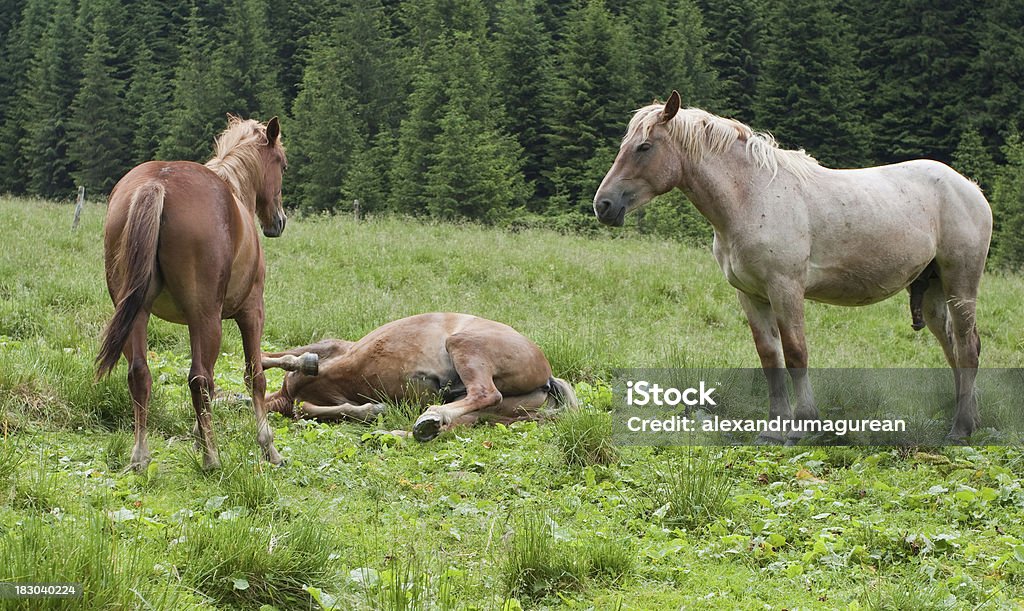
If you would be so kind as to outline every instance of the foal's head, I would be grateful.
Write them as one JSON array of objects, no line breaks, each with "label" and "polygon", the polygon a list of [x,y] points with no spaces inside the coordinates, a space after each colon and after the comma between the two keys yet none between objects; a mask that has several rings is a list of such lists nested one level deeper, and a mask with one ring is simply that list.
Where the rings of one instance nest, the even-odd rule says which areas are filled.
[{"label": "foal's head", "polygon": [[680,109],[680,97],[677,91],[673,91],[668,100],[654,118],[650,113],[638,112],[632,121],[615,160],[596,193],[594,201],[594,210],[601,223],[616,226],[622,226],[627,213],[642,206],[655,197],[669,191],[678,184],[681,178],[680,156],[677,145],[668,133],[667,125]]}]

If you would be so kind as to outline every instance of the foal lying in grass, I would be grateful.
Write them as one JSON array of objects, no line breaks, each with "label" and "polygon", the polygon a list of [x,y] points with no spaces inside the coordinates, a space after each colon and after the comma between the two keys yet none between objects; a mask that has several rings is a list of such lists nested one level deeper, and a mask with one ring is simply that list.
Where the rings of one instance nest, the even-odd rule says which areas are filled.
[{"label": "foal lying in grass", "polygon": [[[413,425],[413,437],[425,442],[454,425],[472,424],[482,419],[502,423],[536,418],[545,405],[574,406],[578,403],[570,383],[552,376],[550,365],[538,346],[507,325],[469,315],[454,313],[431,313],[408,317],[383,325],[356,342],[330,339],[284,352],[264,354],[263,368],[279,367],[291,370],[279,392],[267,398],[267,409],[291,416],[296,415],[323,420],[371,421],[385,410],[387,402],[415,401],[427,403],[431,398],[442,397],[442,405],[428,405]],[[311,353],[319,358],[318,373],[311,369],[301,370],[304,354]],[[307,366],[313,357],[305,357]]]}]

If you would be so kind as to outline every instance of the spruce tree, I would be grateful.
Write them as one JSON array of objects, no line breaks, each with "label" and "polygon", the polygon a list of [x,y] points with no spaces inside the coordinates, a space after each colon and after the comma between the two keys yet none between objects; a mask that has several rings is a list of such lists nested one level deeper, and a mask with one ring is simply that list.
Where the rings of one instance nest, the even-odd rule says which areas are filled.
[{"label": "spruce tree", "polygon": [[[430,165],[430,158],[441,130],[440,123],[446,112],[448,82],[457,71],[464,68],[467,64],[449,65],[451,41],[460,32],[470,36],[477,51],[473,57],[482,58],[479,48],[487,46],[486,35],[487,14],[478,0],[463,2],[448,2],[444,0],[430,0],[423,2],[402,4],[403,22],[408,29],[408,38],[413,46],[405,63],[412,75],[411,91],[402,110],[402,119],[398,130],[397,149],[390,171],[392,208],[402,212],[417,214],[426,212],[425,175]],[[493,104],[491,82],[479,81],[481,86],[476,104],[483,106]],[[484,66],[472,65],[469,69],[478,70]]]},{"label": "spruce tree", "polygon": [[158,158],[200,161],[210,158],[213,138],[223,126],[226,112],[214,92],[214,87],[208,75],[210,44],[207,31],[197,9],[193,7],[186,23],[186,32],[179,53],[179,60],[174,72],[174,89],[165,133],[157,153]]},{"label": "spruce tree", "polygon": [[998,154],[998,147],[1007,133],[1024,130],[1024,21],[1024,4],[1016,0],[989,0],[981,5],[981,15],[976,24],[978,47],[976,56],[970,59],[971,64],[965,75],[967,94],[964,101],[963,117],[970,117],[971,125],[976,125],[990,153]]},{"label": "spruce tree", "polygon": [[716,87],[720,98],[716,113],[735,118],[745,123],[755,122],[754,106],[756,97],[761,57],[761,42],[764,27],[762,14],[764,4],[756,0],[732,0],[728,2],[720,2],[716,0],[706,0],[702,5],[703,21],[707,31],[713,33],[709,38],[709,63],[716,76]]},{"label": "spruce tree", "polygon": [[548,203],[553,213],[580,211],[589,215],[593,196],[603,175],[611,165],[632,110],[649,100],[637,99],[637,68],[628,28],[624,21],[607,10],[602,0],[589,0],[567,20],[568,28],[561,43],[556,64],[560,67],[555,85],[548,148],[546,178],[550,181],[552,193]]},{"label": "spruce tree", "polygon": [[284,113],[284,102],[278,83],[275,50],[271,48],[266,0],[229,0],[227,6],[227,19],[218,36],[218,43],[212,52],[211,67],[211,84],[215,98],[222,112],[228,112],[247,118],[261,118],[265,120]]},{"label": "spruce tree", "polygon": [[755,108],[757,126],[771,131],[786,148],[804,148],[824,164],[837,167],[854,167],[865,164],[867,132],[864,127],[862,87],[863,77],[857,65],[852,34],[843,16],[836,11],[833,0],[795,0],[776,5],[769,18],[769,27]]},{"label": "spruce tree", "polygon": [[157,61],[147,41],[140,41],[133,67],[132,76],[125,95],[125,107],[131,110],[131,129],[132,133],[131,152],[131,159],[136,164],[155,158],[159,149],[161,141],[166,135],[166,120],[170,107],[170,88],[166,73]]},{"label": "spruce tree", "polygon": [[30,0],[24,5],[17,22],[13,23],[0,49],[4,69],[0,71],[0,192],[24,193],[28,185],[28,161],[22,149],[26,134],[26,128],[32,117],[29,103],[30,83],[27,78],[34,57],[38,42],[42,37],[49,21],[51,4],[48,0]]},{"label": "spruce tree", "polygon": [[362,136],[355,120],[355,103],[349,77],[351,73],[344,54],[330,37],[322,34],[313,41],[309,60],[306,65],[299,93],[293,105],[292,131],[289,136],[290,163],[295,169],[296,178],[292,190],[296,202],[304,209],[312,211],[330,210],[338,207],[342,199],[341,188],[345,175],[349,170],[353,151],[362,143]]},{"label": "spruce tree", "polygon": [[666,97],[674,89],[679,91],[685,104],[715,109],[717,83],[708,60],[710,50],[700,10],[692,0],[638,0],[627,5],[626,14],[629,18],[633,34],[632,39],[643,67],[639,72],[639,93],[637,105]]},{"label": "spruce tree", "polygon": [[962,134],[958,145],[953,154],[952,164],[955,169],[965,176],[973,180],[987,190],[995,176],[995,165],[986,147],[979,130],[973,127],[968,127]]},{"label": "spruce tree", "polygon": [[998,266],[1017,271],[1024,270],[1024,140],[1018,132],[1011,132],[1003,149],[1007,164],[1000,169],[993,188],[991,202],[993,210],[994,230],[992,250],[992,258]]},{"label": "spruce tree", "polygon": [[21,101],[25,106],[25,133],[20,143],[20,150],[26,164],[28,177],[28,192],[45,197],[68,196],[74,189],[67,152],[67,125],[70,104],[77,88],[78,72],[74,23],[71,0],[56,0],[51,9],[49,22],[39,41],[34,45],[36,51],[27,75],[27,88]]},{"label": "spruce tree", "polygon": [[444,50],[447,58],[446,64],[452,68],[445,92],[447,99],[439,124],[440,132],[427,158],[428,166],[423,178],[426,209],[433,216],[443,218],[467,218],[494,222],[506,217],[512,209],[523,205],[530,193],[522,175],[521,149],[515,139],[502,130],[502,106],[481,97],[491,79],[477,46],[475,37],[467,33],[456,33],[450,47]]},{"label": "spruce tree", "polygon": [[865,4],[866,8],[860,13],[862,62],[870,88],[864,102],[872,134],[870,155],[876,163],[891,162],[923,157],[949,162],[967,118],[977,112],[974,103],[977,95],[967,78],[972,58],[977,53],[976,22],[982,3],[924,0],[879,0]]},{"label": "spruce tree", "polygon": [[541,20],[536,0],[505,0],[498,5],[499,15],[494,38],[493,73],[498,94],[504,105],[508,121],[507,130],[515,135],[523,152],[523,172],[526,182],[538,189],[528,206],[538,212],[546,203],[545,199],[550,193],[542,176],[544,169],[545,145],[548,135],[546,116],[552,101],[550,97],[552,82],[552,41]]},{"label": "spruce tree", "polygon": [[107,37],[106,26],[102,16],[94,18],[92,39],[83,60],[83,73],[79,88],[71,104],[68,126],[68,158],[75,169],[72,173],[77,185],[86,187],[88,191],[106,193],[129,168],[130,161],[128,125],[124,123],[122,95],[123,83],[114,77],[112,67],[108,64],[115,55]]}]

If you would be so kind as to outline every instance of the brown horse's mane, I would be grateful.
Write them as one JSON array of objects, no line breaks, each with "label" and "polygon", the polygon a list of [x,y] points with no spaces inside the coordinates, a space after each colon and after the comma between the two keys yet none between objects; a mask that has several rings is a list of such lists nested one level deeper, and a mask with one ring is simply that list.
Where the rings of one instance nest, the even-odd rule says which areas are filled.
[{"label": "brown horse's mane", "polygon": [[[803,150],[788,150],[780,148],[772,134],[765,132],[757,132],[747,125],[736,120],[719,116],[698,108],[685,108],[679,110],[666,126],[669,135],[680,144],[685,154],[699,160],[707,153],[720,153],[736,141],[745,142],[748,155],[758,167],[769,170],[774,178],[780,168],[788,171],[803,181],[808,179],[813,169],[820,164]],[[659,121],[664,104],[650,104],[637,110],[629,123],[624,142],[639,135],[643,141],[648,138],[651,130]]]},{"label": "brown horse's mane", "polygon": [[215,155],[204,164],[229,185],[236,197],[250,209],[255,210],[255,194],[257,187],[263,180],[263,165],[260,155],[260,149],[268,144],[265,126],[253,119],[244,119],[230,114],[228,127],[215,139]]}]

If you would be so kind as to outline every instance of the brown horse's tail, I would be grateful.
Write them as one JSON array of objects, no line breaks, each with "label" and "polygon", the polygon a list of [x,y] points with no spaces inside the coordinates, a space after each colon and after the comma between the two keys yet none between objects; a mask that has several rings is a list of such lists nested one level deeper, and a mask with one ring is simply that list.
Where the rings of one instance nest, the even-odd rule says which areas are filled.
[{"label": "brown horse's tail", "polygon": [[117,363],[135,320],[144,305],[156,264],[156,251],[165,196],[163,184],[152,182],[140,187],[133,193],[118,258],[124,274],[113,317],[104,332],[100,352],[96,359],[97,379],[109,374]]},{"label": "brown horse's tail", "polygon": [[559,409],[575,409],[579,407],[578,400],[571,384],[564,380],[556,377],[551,377],[548,382],[550,389],[550,397],[554,399]]}]

